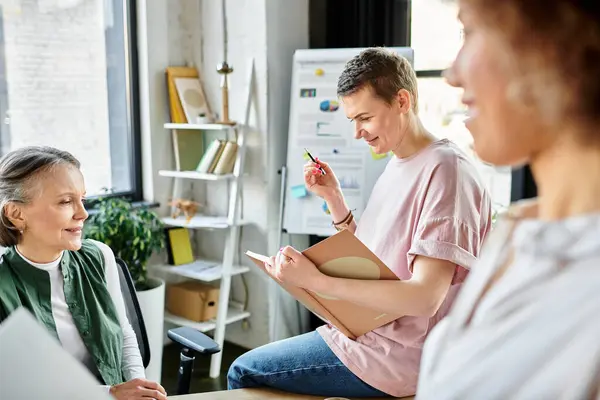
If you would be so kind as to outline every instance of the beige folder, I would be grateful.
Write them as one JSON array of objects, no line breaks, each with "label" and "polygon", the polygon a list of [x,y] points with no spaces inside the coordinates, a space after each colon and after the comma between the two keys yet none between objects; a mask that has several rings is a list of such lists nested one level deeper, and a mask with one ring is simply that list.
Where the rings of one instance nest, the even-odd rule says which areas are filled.
[{"label": "beige folder", "polygon": [[[343,230],[309,248],[302,252],[324,274],[340,278],[361,279],[398,280],[399,278],[351,232]],[[274,280],[312,312],[323,320],[332,325],[349,338],[354,339],[397,319],[401,316],[386,313],[339,299]],[[266,256],[247,251],[246,255],[260,268],[265,271],[264,262],[268,260]]]}]

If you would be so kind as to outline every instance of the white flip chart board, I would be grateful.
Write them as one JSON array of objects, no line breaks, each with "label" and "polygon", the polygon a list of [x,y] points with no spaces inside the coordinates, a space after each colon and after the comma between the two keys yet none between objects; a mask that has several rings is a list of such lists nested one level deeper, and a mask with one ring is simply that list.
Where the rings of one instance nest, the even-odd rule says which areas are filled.
[{"label": "white flip chart board", "polygon": [[[359,218],[366,205],[374,185],[390,159],[391,155],[379,156],[372,154],[369,146],[362,140],[354,139],[354,124],[347,119],[337,96],[337,81],[347,62],[364,48],[347,48],[343,49],[315,49],[297,50],[294,55],[293,63],[287,157],[287,173],[283,221],[283,229],[291,234],[312,234],[322,236],[328,236],[336,232],[323,200],[307,192],[304,186],[303,167],[306,161],[304,148],[308,149],[313,156],[329,163],[339,180],[345,197],[356,218]],[[414,66],[414,51],[409,47],[390,47],[388,49],[402,55]]]}]

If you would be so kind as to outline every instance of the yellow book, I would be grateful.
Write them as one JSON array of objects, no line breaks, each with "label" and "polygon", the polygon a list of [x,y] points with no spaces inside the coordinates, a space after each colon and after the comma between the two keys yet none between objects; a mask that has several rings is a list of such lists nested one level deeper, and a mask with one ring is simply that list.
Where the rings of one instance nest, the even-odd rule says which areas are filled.
[{"label": "yellow book", "polygon": [[194,261],[188,228],[174,227],[167,229],[167,245],[169,264],[176,265],[188,264]]},{"label": "yellow book", "polygon": [[166,75],[168,93],[171,122],[176,123],[194,123],[194,121],[188,121],[186,117],[181,103],[177,91],[174,80],[177,77],[199,78],[199,74],[196,68],[190,67],[172,67],[167,67],[165,71]]}]

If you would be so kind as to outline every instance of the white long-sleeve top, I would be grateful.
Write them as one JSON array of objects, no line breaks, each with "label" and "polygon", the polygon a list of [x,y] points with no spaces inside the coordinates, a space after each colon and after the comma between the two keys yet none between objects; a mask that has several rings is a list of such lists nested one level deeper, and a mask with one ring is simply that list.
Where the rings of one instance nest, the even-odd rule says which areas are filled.
[{"label": "white long-sleeve top", "polygon": [[[417,399],[430,400],[479,399],[543,400],[548,399],[583,400],[600,399],[600,213],[576,216],[549,222],[537,219],[534,204],[526,202],[510,211],[511,217],[502,219],[488,239],[481,258],[474,267],[449,315],[434,328],[427,340],[421,362]],[[489,285],[502,268],[509,265],[494,285]]]},{"label": "white long-sleeve top", "polygon": [[[51,286],[51,307],[59,340],[65,350],[87,367],[95,376],[99,376],[99,372],[78,331],[65,299],[63,277],[60,267],[61,256],[53,262],[47,263],[36,263],[23,256],[17,249],[17,253],[27,262],[33,266],[48,272]],[[107,288],[115,305],[123,335],[122,371],[127,381],[137,378],[145,378],[144,368],[135,333],[128,320],[124,301],[121,291],[117,264],[112,250],[105,244],[97,241],[93,241],[103,253],[105,264],[105,275]],[[111,388],[106,386],[107,391]]]}]

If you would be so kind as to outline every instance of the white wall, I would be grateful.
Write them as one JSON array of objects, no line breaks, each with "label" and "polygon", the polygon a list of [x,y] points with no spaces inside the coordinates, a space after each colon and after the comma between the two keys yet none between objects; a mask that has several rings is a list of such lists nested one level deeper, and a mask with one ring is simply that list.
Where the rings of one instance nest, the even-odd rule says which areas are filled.
[{"label": "white wall", "polygon": [[[252,57],[255,62],[255,87],[250,124],[252,131],[247,139],[248,149],[245,168],[248,175],[244,182],[243,216],[253,223],[243,229],[240,250],[251,249],[256,252],[273,253],[277,248],[277,230],[279,203],[279,176],[276,171],[284,164],[286,143],[292,54],[294,49],[308,47],[308,0],[227,0],[229,39],[228,63],[235,69],[230,76],[230,118],[241,122],[244,116],[249,62]],[[138,29],[144,30],[144,21],[147,28],[147,41],[140,43],[140,64],[142,84],[142,115],[144,166],[144,188],[146,199],[166,204],[171,186],[171,180],[157,176],[158,169],[173,168],[172,151],[169,132],[163,130],[163,123],[168,120],[167,98],[164,73],[165,66],[193,64],[199,67],[207,96],[212,109],[220,113],[220,77],[215,69],[223,57],[222,45],[221,2],[214,0],[139,0],[139,12],[143,17]],[[240,323],[228,325],[226,340],[251,348],[269,342],[268,328],[269,310],[267,278],[253,267],[252,272],[245,274],[250,292],[249,310],[252,314],[248,331],[243,329]],[[208,191],[198,190],[196,195],[209,203],[209,212],[226,213],[226,187],[219,182],[210,182]],[[207,231],[198,233],[198,248],[206,257],[218,257],[222,256],[224,234],[217,231]],[[232,295],[237,300],[242,300],[244,293],[241,277],[233,279]],[[243,264],[253,265],[242,257]],[[166,212],[168,207],[162,206],[161,211]]]},{"label": "white wall", "polygon": [[[247,137],[247,151],[245,170],[249,175],[244,179],[243,204],[243,218],[253,223],[242,229],[240,250],[251,249],[265,254],[267,248],[265,238],[267,230],[267,208],[265,172],[267,168],[266,146],[267,118],[266,16],[264,0],[227,1],[228,50],[228,63],[235,71],[229,75],[229,114],[231,119],[239,122],[243,121],[247,96],[248,69],[251,58],[255,60],[255,88],[250,123],[251,131]],[[206,93],[214,112],[221,113],[220,75],[216,71],[217,65],[223,61],[221,2],[208,0],[202,2],[202,71]],[[265,290],[266,279],[254,266],[250,273],[244,274],[249,290],[249,310],[252,314],[248,330],[244,331],[240,323],[229,325],[225,331],[228,340],[246,347],[255,347],[267,342],[266,329],[268,318],[266,297],[261,295]],[[222,257],[225,232],[210,231],[200,233],[199,243],[201,252],[208,257]],[[206,197],[210,212],[226,213],[227,208],[227,194],[225,181],[212,183]],[[244,292],[241,276],[233,277],[232,293],[235,299],[242,301]],[[245,264],[252,265],[241,256],[240,261]]]}]

